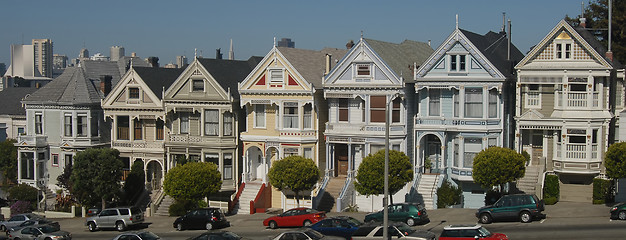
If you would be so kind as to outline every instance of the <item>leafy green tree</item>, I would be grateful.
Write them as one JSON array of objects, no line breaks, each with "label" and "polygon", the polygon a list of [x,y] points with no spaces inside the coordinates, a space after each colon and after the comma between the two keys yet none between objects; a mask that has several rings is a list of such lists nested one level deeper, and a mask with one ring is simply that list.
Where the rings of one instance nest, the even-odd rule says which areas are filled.
[{"label": "leafy green tree", "polygon": [[315,185],[320,179],[320,171],[312,159],[305,158],[301,156],[289,156],[277,161],[273,162],[268,174],[270,184],[281,191],[287,189],[294,191],[298,207],[299,205],[299,193],[308,190],[312,190]]},{"label": "leafy green tree", "polygon": [[626,178],[626,142],[621,142],[613,144],[607,149],[604,160],[604,164],[606,169],[606,177],[613,179]]},{"label": "leafy green tree", "polygon": [[0,172],[4,178],[5,183],[17,183],[17,147],[14,145],[17,141],[13,139],[8,139],[0,143]]},{"label": "leafy green tree", "polygon": [[123,192],[124,202],[130,205],[134,204],[134,200],[136,197],[136,195],[144,191],[145,187],[145,177],[144,166],[143,161],[135,161],[131,167],[131,171],[126,178],[123,187]]},{"label": "leafy green tree", "polygon": [[[358,169],[356,177],[355,188],[360,194],[367,195],[375,195],[384,194],[384,174],[385,150],[383,149],[364,158]],[[394,150],[389,150],[389,190],[391,203],[393,203],[392,195],[397,192],[413,179],[413,168],[408,157],[405,153]]]},{"label": "leafy green tree", "polygon": [[221,189],[222,182],[220,173],[217,166],[213,163],[203,162],[187,162],[186,164],[177,166],[169,170],[165,176],[163,186],[165,193],[178,201],[185,200],[191,200],[198,201],[203,198],[209,196],[209,194],[216,193]]},{"label": "leafy green tree", "polygon": [[437,188],[437,208],[444,208],[455,205],[460,204],[462,200],[462,189],[458,187],[451,184],[448,180],[444,180],[441,187]]},{"label": "leafy green tree", "polygon": [[72,187],[72,183],[70,179],[71,178],[72,170],[72,164],[69,164],[65,166],[65,167],[62,174],[60,174],[57,178],[57,183],[56,185],[71,192],[72,192],[71,187]]},{"label": "leafy green tree", "polygon": [[119,192],[121,186],[120,181],[123,174],[122,169],[124,165],[119,156],[119,150],[110,148],[90,148],[76,154],[74,159],[73,168],[70,179],[72,184],[71,193],[81,204],[88,206],[94,206],[100,201],[103,209],[106,208],[106,201],[114,199]]},{"label": "leafy green tree", "polygon": [[505,184],[516,180],[524,176],[525,172],[525,164],[526,160],[522,154],[518,153],[511,149],[493,146],[483,150],[476,155],[474,159],[472,175],[474,182],[481,184],[483,187],[490,188],[494,186],[501,186]]}]

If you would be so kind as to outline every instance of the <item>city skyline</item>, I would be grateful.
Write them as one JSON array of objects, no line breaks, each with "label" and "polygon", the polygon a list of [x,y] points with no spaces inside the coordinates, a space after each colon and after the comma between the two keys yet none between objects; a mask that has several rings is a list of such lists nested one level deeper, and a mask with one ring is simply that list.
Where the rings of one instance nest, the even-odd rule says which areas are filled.
[{"label": "city skyline", "polygon": [[[274,43],[282,38],[289,38],[296,43],[298,48],[316,50],[326,47],[343,48],[349,40],[357,41],[361,37],[390,42],[399,43],[406,39],[424,42],[430,41],[435,49],[455,28],[457,14],[459,27],[480,34],[490,31],[499,32],[503,24],[503,11],[512,23],[512,42],[525,54],[544,37],[558,21],[566,16],[574,17],[581,13],[581,2],[564,0],[547,1],[533,0],[520,2],[488,0],[472,1],[398,1],[383,4],[377,1],[362,1],[358,3],[338,1],[274,1],[268,2],[240,1],[185,2],[173,4],[169,1],[114,1],[94,2],[72,1],[55,2],[45,1],[21,1],[12,0],[1,3],[6,11],[0,17],[4,31],[0,36],[0,61],[10,66],[10,44],[30,44],[32,39],[48,38],[52,40],[55,54],[66,55],[70,59],[78,57],[80,49],[87,48],[92,55],[98,53],[108,55],[111,46],[124,46],[127,56],[134,52],[141,58],[153,56],[159,57],[161,65],[176,63],[176,56],[184,55],[190,60],[196,55],[211,58],[215,58],[215,49],[220,48],[222,53],[227,54],[232,38],[235,59],[246,59],[252,56],[264,56],[271,48]],[[28,17],[24,18],[24,12],[29,12]]]}]

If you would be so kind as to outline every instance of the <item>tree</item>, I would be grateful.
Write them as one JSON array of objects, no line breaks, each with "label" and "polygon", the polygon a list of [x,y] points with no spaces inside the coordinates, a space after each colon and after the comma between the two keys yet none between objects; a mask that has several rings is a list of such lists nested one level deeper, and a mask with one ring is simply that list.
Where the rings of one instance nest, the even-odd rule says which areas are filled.
[{"label": "tree", "polygon": [[36,203],[38,199],[38,191],[36,188],[24,183],[21,184],[17,185],[16,185],[10,188],[8,192],[9,192],[9,199],[17,201],[17,200],[26,201],[32,203]]},{"label": "tree", "polygon": [[[358,169],[356,177],[355,188],[360,194],[367,195],[375,195],[384,194],[384,174],[385,150],[383,149],[364,158]],[[407,155],[402,152],[394,150],[389,150],[389,190],[391,203],[393,203],[392,195],[397,192],[413,179],[413,172],[411,163]]]},{"label": "tree", "polygon": [[57,179],[57,183],[56,185],[71,192],[73,191],[71,190],[72,184],[70,177],[71,179],[72,169],[72,164],[67,164],[63,170],[63,173],[58,176]]},{"label": "tree", "polygon": [[[608,0],[595,0],[589,3],[585,9],[583,15],[586,20],[586,28],[590,29],[592,34],[606,47],[608,48]],[[612,51],[616,59],[623,63],[626,62],[626,1],[613,1],[612,8]],[[579,23],[580,14],[574,19],[570,18],[566,16],[565,20],[578,27]]]},{"label": "tree", "polygon": [[165,193],[178,201],[183,200],[191,200],[198,201],[203,198],[209,196],[209,194],[216,193],[221,189],[222,182],[220,173],[217,166],[213,163],[205,162],[187,162],[186,164],[177,166],[169,170],[165,176],[163,186]]},{"label": "tree", "polygon": [[444,180],[441,187],[437,189],[437,208],[444,208],[455,205],[460,204],[462,199],[462,189],[458,187],[451,184],[448,180]]},{"label": "tree", "polygon": [[70,179],[72,184],[71,193],[81,204],[89,206],[95,206],[100,200],[102,209],[106,208],[106,201],[114,199],[119,192],[120,188],[120,181],[123,174],[122,169],[124,165],[119,156],[119,150],[110,148],[90,148],[76,154],[74,160],[73,167]]},{"label": "tree", "polygon": [[299,205],[299,193],[306,190],[312,190],[315,185],[320,179],[320,171],[312,159],[301,157],[303,156],[289,156],[280,160],[273,162],[268,174],[270,184],[281,191],[288,189],[294,192],[298,207]]},{"label": "tree", "polygon": [[7,139],[0,143],[0,172],[4,178],[5,183],[17,183],[17,147],[15,146],[16,140],[12,139]]},{"label": "tree", "polygon": [[626,142],[621,142],[613,144],[607,149],[604,160],[604,164],[606,169],[606,177],[613,179],[626,178]]},{"label": "tree", "polygon": [[505,184],[516,180],[524,176],[525,172],[525,164],[526,160],[522,154],[518,153],[511,149],[493,146],[483,150],[474,157],[473,170],[472,175],[474,182],[481,184],[484,187],[488,188]]},{"label": "tree", "polygon": [[133,205],[137,194],[139,194],[143,192],[145,188],[145,177],[144,166],[143,161],[135,161],[131,167],[131,171],[126,178],[123,187],[123,195],[124,201],[128,204]]}]

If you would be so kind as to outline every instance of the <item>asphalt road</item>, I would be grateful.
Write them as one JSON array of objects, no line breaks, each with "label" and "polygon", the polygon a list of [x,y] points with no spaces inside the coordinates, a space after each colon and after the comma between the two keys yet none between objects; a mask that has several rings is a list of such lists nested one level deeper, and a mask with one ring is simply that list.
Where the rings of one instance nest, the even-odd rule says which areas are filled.
[{"label": "asphalt road", "polygon": [[[563,202],[550,206],[546,206],[546,219],[525,224],[518,222],[499,222],[485,225],[486,228],[493,232],[505,233],[512,239],[626,239],[626,221],[610,221],[609,216],[609,206],[580,203],[572,203]],[[268,214],[256,214],[252,215],[240,215],[226,216],[231,223],[231,227],[223,229],[234,232],[249,239],[268,239],[287,229],[268,229],[262,225],[262,220],[272,215]],[[431,222],[427,224],[413,227],[416,229],[429,230],[439,235],[444,226],[452,224],[474,224],[478,222],[474,214],[476,209],[437,209],[428,211]],[[155,233],[165,239],[185,239],[201,234],[204,230],[190,230],[179,232],[173,228],[172,223],[175,218],[171,217],[154,216],[146,218],[146,224],[133,230],[147,230]],[[58,219],[63,230],[71,232],[74,239],[111,239],[120,233],[112,230],[89,232],[85,226],[83,217],[72,219]],[[367,213],[327,213],[328,216],[348,215],[362,220]]]}]

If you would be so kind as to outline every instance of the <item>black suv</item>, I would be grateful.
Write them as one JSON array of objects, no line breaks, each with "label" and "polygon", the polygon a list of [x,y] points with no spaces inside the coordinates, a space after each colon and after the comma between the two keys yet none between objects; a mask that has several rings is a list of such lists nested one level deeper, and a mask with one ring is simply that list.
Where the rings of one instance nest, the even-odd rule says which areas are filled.
[{"label": "black suv", "polygon": [[217,227],[225,227],[230,226],[229,222],[227,221],[223,212],[218,208],[198,208],[190,211],[184,215],[179,217],[173,222],[173,226],[176,230],[181,231],[185,229],[202,229],[211,230]]},{"label": "black suv", "polygon": [[476,216],[482,224],[488,224],[495,220],[512,220],[519,219],[521,222],[526,223],[530,222],[534,219],[545,216],[540,212],[544,211],[544,204],[543,200],[539,200],[536,195],[526,194],[514,194],[510,195],[504,195],[496,202],[493,205],[485,206],[477,210]]}]

